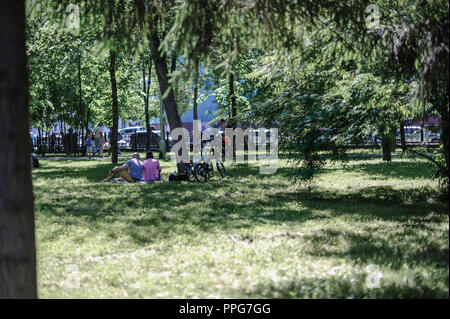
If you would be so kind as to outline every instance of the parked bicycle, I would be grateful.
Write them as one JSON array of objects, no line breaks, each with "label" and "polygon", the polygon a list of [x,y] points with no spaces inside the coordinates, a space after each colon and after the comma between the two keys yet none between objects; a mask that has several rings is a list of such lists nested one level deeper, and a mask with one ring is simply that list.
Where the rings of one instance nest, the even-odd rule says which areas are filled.
[{"label": "parked bicycle", "polygon": [[214,157],[214,150],[211,145],[211,141],[206,141],[203,146],[200,161],[195,162],[191,160],[185,167],[185,173],[183,177],[184,180],[202,182],[206,182],[214,177],[216,169],[222,179],[226,177],[226,169],[221,159]]},{"label": "parked bicycle", "polygon": [[[214,175],[214,168],[213,161],[215,161],[215,166],[222,179],[226,176],[226,170],[224,165],[222,161],[223,155],[219,157],[214,155],[214,149],[211,144],[211,141],[207,141],[204,145],[202,149],[202,153],[201,153],[203,161],[202,165],[200,167],[206,179],[211,179]],[[224,145],[224,137],[219,132],[214,138],[222,138],[222,145]]]},{"label": "parked bicycle", "polygon": [[220,162],[216,162],[215,168],[214,170],[214,165],[212,162],[208,163],[204,161],[196,163],[191,162],[191,164],[187,165],[188,175],[190,176],[189,180],[203,181],[206,182],[212,178],[213,178],[215,174],[215,170],[217,170],[222,179],[226,177],[226,170],[224,164]]}]

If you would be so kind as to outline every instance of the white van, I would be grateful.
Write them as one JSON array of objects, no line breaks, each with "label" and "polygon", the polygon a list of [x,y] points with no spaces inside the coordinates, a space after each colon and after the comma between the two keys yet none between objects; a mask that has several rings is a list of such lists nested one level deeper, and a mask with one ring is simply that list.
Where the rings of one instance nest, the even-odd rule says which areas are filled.
[{"label": "white van", "polygon": [[129,143],[130,141],[130,136],[134,133],[138,131],[140,131],[144,129],[142,126],[133,126],[135,127],[130,127],[119,129],[118,131],[121,135],[123,139],[124,140]]},{"label": "white van", "polygon": [[[405,137],[406,143],[420,143],[421,141],[421,132],[422,128],[419,126],[406,126],[404,127],[405,133]],[[440,134],[432,132],[424,127],[423,132],[424,142],[427,143],[431,143],[435,142],[439,143],[440,138]],[[398,128],[397,133],[397,140],[400,141],[400,131]]]}]

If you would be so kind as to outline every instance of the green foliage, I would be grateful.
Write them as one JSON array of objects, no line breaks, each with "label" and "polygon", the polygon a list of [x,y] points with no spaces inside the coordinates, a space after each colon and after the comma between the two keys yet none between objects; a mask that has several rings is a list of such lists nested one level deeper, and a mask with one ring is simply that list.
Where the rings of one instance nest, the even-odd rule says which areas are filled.
[{"label": "green foliage", "polygon": [[[241,116],[248,121],[260,122],[267,126],[277,126],[282,137],[281,148],[298,155],[299,168],[293,174],[294,180],[309,182],[325,163],[320,160],[322,153],[332,154],[337,159],[341,159],[349,145],[369,145],[385,136],[389,136],[391,141],[395,141],[395,133],[401,122],[408,118],[419,118],[426,112],[431,112],[436,108],[430,103],[417,103],[413,96],[418,83],[395,77],[385,66],[362,59],[337,59],[323,52],[332,38],[334,33],[327,29],[315,29],[305,35],[307,44],[301,52],[294,50],[275,50],[259,58],[257,66],[247,77],[255,82],[257,87],[262,89],[262,98],[254,98],[251,107]],[[334,49],[335,54],[344,54],[346,48]]]},{"label": "green foliage", "polygon": [[[140,29],[136,27],[130,36],[134,38],[124,41],[121,35],[122,20],[115,20],[110,26],[115,29],[108,33],[106,29],[107,22],[102,18],[101,11],[94,10],[89,1],[80,3],[80,29],[68,29],[66,23],[67,13],[63,9],[68,2],[56,1],[35,1],[28,4],[29,15],[27,23],[27,47],[30,65],[30,103],[31,125],[49,131],[58,121],[79,130],[81,121],[80,112],[82,106],[85,122],[89,113],[89,124],[95,124],[100,121],[106,125],[112,124],[111,89],[109,70],[109,49],[114,47],[117,51],[116,75],[118,90],[119,117],[128,120],[144,120],[144,105],[142,98],[140,59],[138,54],[148,42],[140,41],[144,38]],[[188,83],[177,83],[181,115],[188,109],[190,92]],[[153,115],[159,114],[159,89],[156,84],[156,76],[153,72],[150,108]],[[81,108],[80,105],[80,91],[78,83],[78,63],[81,63]],[[137,48],[129,48],[138,43]]]},{"label": "green foliage", "polygon": [[[215,100],[218,105],[218,109],[214,115],[212,122],[216,122],[221,119],[228,118],[232,118],[231,103],[230,93],[229,86],[229,82],[225,79],[220,81],[216,84],[217,88],[211,93],[215,98]],[[236,97],[236,106],[238,115],[242,110],[249,108],[249,102],[245,94],[243,85],[238,81],[234,81],[234,94]]]},{"label": "green foliage", "polygon": [[[442,117],[444,154],[447,160],[443,175],[449,176],[448,143],[448,104],[436,103],[428,107],[428,101],[434,99],[437,90],[448,98],[448,69],[449,35],[448,4],[444,1],[425,2],[421,1],[340,1],[331,3],[312,1],[251,1],[239,0],[223,2],[217,1],[195,1],[187,0],[181,2],[173,27],[166,38],[165,47],[175,47],[191,59],[218,51],[219,61],[213,65],[233,74],[235,66],[250,48],[257,48],[268,53],[269,61],[259,63],[259,72],[253,78],[260,76],[262,81],[259,103],[267,105],[271,112],[251,111],[247,119],[257,119],[269,123],[284,121],[273,115],[287,114],[286,105],[300,103],[309,107],[296,110],[297,117],[290,119],[300,124],[303,114],[314,122],[315,128],[308,127],[299,129],[292,126],[289,137],[293,145],[303,143],[307,133],[311,139],[317,137],[315,131],[333,126],[322,117],[344,121],[342,126],[351,130],[345,134],[361,138],[371,131],[375,134],[392,137],[401,118],[417,111],[414,95],[425,106],[421,111],[429,109]],[[324,141],[331,146],[346,138],[332,129]],[[340,68],[353,60],[364,65],[355,72]],[[369,4],[376,5],[377,15],[367,9]],[[350,109],[351,101],[356,102],[357,109]],[[361,74],[373,75],[377,79],[372,79]],[[370,122],[364,124],[358,119],[364,119]],[[355,76],[357,83],[351,83]],[[315,120],[313,109],[317,111]],[[308,76],[298,72],[307,72]],[[292,136],[298,133],[298,139]]]},{"label": "green foliage", "polygon": [[[226,69],[232,67],[249,45],[265,50],[275,50],[291,49],[301,51],[308,45],[308,33],[312,28],[325,29],[332,33],[332,40],[325,46],[323,51],[340,59],[357,58],[373,59],[390,64],[392,71],[401,77],[420,75],[419,96],[424,100],[434,80],[448,79],[448,38],[449,14],[447,2],[442,0],[430,2],[418,1],[343,1],[333,2],[269,0],[265,1],[237,0],[224,2],[210,1],[186,0],[181,2],[173,27],[166,38],[165,48],[174,47],[183,52],[189,59],[207,54],[217,43],[226,53],[221,65]],[[368,8],[369,4],[378,6],[379,23],[374,26],[369,22],[375,18]],[[344,53],[338,56],[337,52]]]},{"label": "green foliage", "polygon": [[[139,58],[149,47],[149,31],[161,40],[161,55],[183,57],[170,77],[180,115],[192,106],[192,71],[199,63],[205,68],[202,83],[207,83],[208,92],[200,100],[213,93],[220,107],[215,119],[231,116],[229,80],[233,75],[239,121],[243,124],[263,124],[270,127],[277,124],[282,134],[282,146],[285,150],[299,154],[300,179],[309,181],[323,164],[320,160],[320,151],[342,157],[344,145],[365,143],[384,137],[390,137],[392,141],[399,123],[406,119],[416,119],[428,113],[442,117],[442,151],[445,165],[437,169],[444,178],[449,177],[448,139],[448,5],[443,1],[345,1],[332,2],[267,0],[263,1],[240,0],[226,1],[146,1],[142,0],[128,1],[85,0],[80,2],[82,28],[79,33],[64,29],[66,0],[41,0],[29,5],[29,44],[31,71],[32,121],[44,129],[62,120],[76,127],[83,109],[74,102],[81,93],[85,114],[90,111],[93,118],[109,122],[110,114],[106,57],[96,54],[99,48],[116,50],[120,58],[118,65],[119,105],[121,118],[144,119],[139,66]],[[80,93],[74,84],[76,65],[82,60],[82,81],[87,87]],[[369,20],[374,17],[367,9],[367,4],[376,4],[379,11],[375,26]],[[156,114],[158,107],[157,99],[151,99],[151,113]],[[42,58],[44,50],[49,52],[48,57]],[[158,95],[153,86],[152,93]]]}]

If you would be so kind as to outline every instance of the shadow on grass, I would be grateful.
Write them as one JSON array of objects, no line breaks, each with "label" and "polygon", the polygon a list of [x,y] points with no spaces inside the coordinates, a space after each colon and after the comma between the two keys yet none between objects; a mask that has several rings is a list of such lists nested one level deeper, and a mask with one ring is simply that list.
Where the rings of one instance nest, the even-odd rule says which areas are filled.
[{"label": "shadow on grass", "polygon": [[54,167],[50,161],[43,162],[38,169],[33,169],[33,176],[36,178],[49,179],[76,178],[83,177],[92,182],[99,182],[107,176],[109,170],[115,166],[117,166],[107,162],[95,163],[87,160],[77,161],[69,161],[59,160],[53,162],[61,163],[61,165]]},{"label": "shadow on grass", "polygon": [[263,283],[257,284],[252,290],[244,292],[248,297],[255,298],[284,298],[318,298],[322,299],[327,298],[354,298],[358,299],[373,298],[384,298],[388,299],[399,298],[448,298],[448,293],[444,290],[430,285],[419,278],[414,284],[405,282],[395,283],[383,283],[383,279],[380,279],[380,286],[375,288],[368,289],[366,285],[367,274],[343,276],[333,275],[321,277],[301,278],[291,280],[281,283]]},{"label": "shadow on grass", "polygon": [[[80,225],[96,232],[105,232],[112,241],[121,234],[125,234],[140,245],[167,240],[179,235],[194,236],[217,231],[243,232],[256,226],[290,224],[320,221],[321,228],[309,231],[300,238],[292,238],[309,243],[302,253],[312,256],[346,259],[363,264],[374,264],[399,270],[403,265],[432,268],[436,270],[448,269],[448,229],[435,229],[448,220],[448,204],[425,202],[434,189],[424,188],[399,190],[389,186],[364,187],[350,192],[316,189],[310,193],[301,189],[296,192],[285,191],[280,183],[286,183],[286,178],[290,173],[289,168],[282,168],[274,175],[260,175],[257,167],[242,165],[233,165],[228,168],[228,177],[223,180],[216,178],[209,183],[170,182],[159,182],[147,184],[120,184],[100,182],[114,165],[107,163],[87,163],[76,165],[44,165],[32,173],[36,179],[49,179],[50,183],[35,187],[38,195],[36,203],[38,216],[63,226],[45,234],[47,239],[56,239],[64,234],[64,225]],[[251,293],[252,297],[342,297],[441,297],[445,292],[441,290],[433,290],[428,286],[419,284],[415,287],[388,285],[381,290],[369,291],[363,287],[363,276],[351,281],[347,278],[332,277],[294,280],[281,285],[258,283]],[[407,178],[425,176],[426,164],[422,163],[369,163],[362,165],[353,165],[345,170],[359,170],[371,175],[393,176]],[[364,222],[351,229],[333,228],[332,221],[337,218],[348,219],[350,223]],[[85,178],[86,182],[70,183],[70,179],[81,178]],[[344,246],[336,246],[344,241]]]},{"label": "shadow on grass", "polygon": [[430,164],[426,163],[417,161],[397,161],[393,160],[395,161],[389,162],[364,163],[349,166],[344,169],[346,171],[353,171],[360,172],[374,176],[378,176],[386,178],[392,177],[397,178],[431,178],[433,171]]},{"label": "shadow on grass", "polygon": [[[241,228],[250,227],[256,223],[285,222],[302,222],[313,219],[330,218],[314,212],[321,210],[331,211],[333,216],[340,216],[344,214],[352,214],[363,220],[375,218],[398,221],[406,221],[415,216],[422,216],[431,210],[441,212],[443,204],[439,203],[426,203],[426,199],[435,191],[430,188],[396,190],[389,186],[368,187],[349,193],[343,193],[326,190],[314,190],[310,193],[300,189],[296,192],[277,192],[273,194],[269,191],[277,185],[279,180],[290,173],[288,168],[279,169],[276,175],[259,175],[259,168],[245,165],[234,165],[227,170],[228,177],[222,181],[217,177],[209,183],[169,182],[158,182],[147,184],[130,184],[126,185],[100,182],[114,165],[107,163],[90,163],[90,165],[74,167],[48,167],[44,165],[33,173],[35,178],[53,179],[85,177],[87,181],[96,183],[75,184],[68,187],[69,193],[63,196],[66,200],[38,204],[47,215],[79,217],[92,221],[100,221],[111,222],[119,218],[125,212],[141,212],[128,216],[136,218],[130,220],[131,225],[138,227],[156,227],[160,230],[166,228],[170,229],[174,222],[184,225],[189,222],[197,226],[199,230],[206,231],[213,228]],[[257,188],[264,191],[263,198],[252,198],[251,194]],[[243,178],[257,176],[258,182],[249,181],[244,184],[239,182]],[[290,209],[286,206],[293,202],[301,203],[301,208]],[[384,170],[384,174],[390,174],[392,168]],[[383,171],[378,168],[366,169],[370,171]],[[149,217],[144,213],[149,210],[153,212]],[[377,163],[363,166],[380,166]],[[177,214],[164,214],[169,211]],[[396,164],[397,169],[404,170]],[[69,206],[68,202],[77,204]]]},{"label": "shadow on grass", "polygon": [[[309,248],[306,252],[311,255],[316,256],[347,258],[358,261],[365,264],[374,264],[388,266],[392,269],[400,269],[404,264],[422,266],[426,265],[436,268],[448,267],[449,262],[448,259],[449,252],[448,247],[443,248],[437,244],[438,238],[430,239],[428,233],[422,231],[427,227],[420,227],[421,232],[413,225],[406,225],[392,230],[392,232],[386,232],[386,227],[364,227],[357,231],[341,231],[325,229],[309,234],[303,238],[311,243]],[[345,250],[335,250],[334,243],[345,241],[347,246]],[[407,242],[403,241],[408,238]]]}]

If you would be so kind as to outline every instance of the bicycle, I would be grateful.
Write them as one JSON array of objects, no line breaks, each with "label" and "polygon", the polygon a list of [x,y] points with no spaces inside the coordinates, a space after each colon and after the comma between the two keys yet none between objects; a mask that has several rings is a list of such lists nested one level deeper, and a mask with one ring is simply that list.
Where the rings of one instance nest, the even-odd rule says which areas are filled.
[{"label": "bicycle", "polygon": [[[212,162],[212,160],[216,160],[216,168],[220,175],[222,179],[227,176],[226,175],[226,170],[224,165],[221,159],[214,158],[214,151],[210,144],[210,142],[207,142],[202,150],[202,155],[203,163],[199,163],[199,172],[202,177],[203,175],[205,179],[211,179],[214,175],[214,166]],[[212,157],[211,161],[209,158]]]},{"label": "bicycle", "polygon": [[186,164],[186,172],[187,180],[190,181],[196,181],[200,182],[199,175],[198,165],[197,163],[193,163],[192,159],[189,164]]}]

